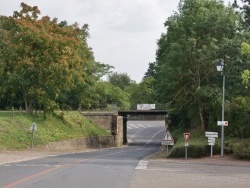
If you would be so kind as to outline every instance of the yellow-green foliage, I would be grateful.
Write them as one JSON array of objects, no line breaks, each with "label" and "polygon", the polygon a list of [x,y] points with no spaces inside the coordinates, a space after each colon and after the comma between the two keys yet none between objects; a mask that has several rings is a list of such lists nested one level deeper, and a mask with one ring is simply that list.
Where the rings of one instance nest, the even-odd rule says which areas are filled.
[{"label": "yellow-green foliage", "polygon": [[71,112],[65,113],[59,112],[52,115],[48,115],[45,119],[43,114],[38,114],[31,116],[23,112],[17,112],[13,114],[12,112],[0,112],[0,150],[7,149],[24,149],[30,147],[31,143],[31,133],[30,129],[33,122],[37,124],[37,130],[34,135],[34,145],[42,145],[46,144],[50,142],[71,139],[76,138],[93,136],[102,135],[110,135],[107,131],[92,123],[84,117],[77,112]]}]

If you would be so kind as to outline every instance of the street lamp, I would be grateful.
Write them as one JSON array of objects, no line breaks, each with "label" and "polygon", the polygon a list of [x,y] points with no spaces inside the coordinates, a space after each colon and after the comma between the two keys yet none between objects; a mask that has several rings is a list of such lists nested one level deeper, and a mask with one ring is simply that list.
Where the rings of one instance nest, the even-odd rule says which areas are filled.
[{"label": "street lamp", "polygon": [[222,120],[221,131],[221,156],[225,155],[224,154],[224,116],[225,100],[225,82],[224,65],[225,59],[224,57],[224,62],[221,61],[223,60],[219,60],[216,65],[217,71],[222,72],[223,78],[223,91],[222,106],[222,118],[221,122]]}]

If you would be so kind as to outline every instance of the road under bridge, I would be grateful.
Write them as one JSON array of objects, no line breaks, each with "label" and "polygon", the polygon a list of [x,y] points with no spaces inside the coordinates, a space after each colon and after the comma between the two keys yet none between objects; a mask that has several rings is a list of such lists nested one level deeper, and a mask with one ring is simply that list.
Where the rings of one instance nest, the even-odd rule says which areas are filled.
[{"label": "road under bridge", "polygon": [[119,110],[118,113],[118,115],[123,117],[123,144],[126,144],[127,142],[127,121],[131,120],[135,121],[139,121],[141,120],[146,121],[161,120],[165,120],[166,114],[167,116],[167,111],[165,110]]},{"label": "road under bridge", "polygon": [[114,137],[117,143],[117,146],[124,145],[122,144],[127,144],[127,121],[131,120],[132,121],[149,121],[160,120],[164,121],[167,114],[167,110],[118,110],[120,111],[110,112],[82,112],[82,115],[99,125],[105,129],[111,132],[111,133]]}]

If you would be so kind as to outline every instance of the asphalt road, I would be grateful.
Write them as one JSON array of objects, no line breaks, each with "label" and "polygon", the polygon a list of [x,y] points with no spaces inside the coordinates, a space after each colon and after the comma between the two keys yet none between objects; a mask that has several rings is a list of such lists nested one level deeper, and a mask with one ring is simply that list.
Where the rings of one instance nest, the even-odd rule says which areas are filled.
[{"label": "asphalt road", "polygon": [[227,161],[227,165],[223,163],[223,159],[220,159],[221,164],[216,160],[201,161],[197,160],[166,160],[162,161],[156,160],[157,161],[152,160],[147,163],[147,168],[143,169],[139,169],[135,172],[129,188],[151,188],[155,187],[174,188],[236,188],[250,188],[250,162],[246,162],[242,165],[237,163],[236,165]]},{"label": "asphalt road", "polygon": [[165,132],[164,122],[154,121],[140,121],[136,122],[128,121],[128,135],[129,145],[125,147],[121,148],[104,149],[99,151],[52,156],[18,163],[12,163],[0,165],[0,187],[7,188],[12,187],[35,188],[64,188],[68,187],[77,188],[154,188],[158,187],[171,188],[226,188],[250,188],[250,162],[246,161],[236,161],[226,157],[215,156],[212,158],[209,157],[201,159],[162,159],[146,157],[158,151]]},{"label": "asphalt road", "polygon": [[93,188],[128,188],[136,170],[146,166],[144,163],[139,163],[140,160],[149,155],[159,151],[162,137],[164,136],[165,128],[163,121],[140,121],[136,122],[128,121],[128,139],[130,143],[128,147],[107,149],[91,152],[79,153],[56,156],[52,156],[34,160],[18,163],[14,163],[0,166],[0,187],[6,188],[8,187],[39,188],[58,188],[70,187]]}]

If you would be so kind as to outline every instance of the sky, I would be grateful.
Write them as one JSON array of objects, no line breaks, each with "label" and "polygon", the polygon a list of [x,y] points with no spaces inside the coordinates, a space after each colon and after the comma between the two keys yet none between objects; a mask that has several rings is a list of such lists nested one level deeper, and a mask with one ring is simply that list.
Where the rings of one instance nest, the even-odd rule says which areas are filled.
[{"label": "sky", "polygon": [[[179,0],[48,0],[0,0],[0,15],[12,16],[14,11],[21,11],[20,4],[23,2],[31,6],[37,6],[41,12],[41,16],[48,16],[51,18],[58,18],[58,22],[66,20],[70,24],[77,22],[81,26],[88,23],[90,37],[88,40],[88,45],[93,49],[95,60],[101,63],[108,64],[114,67],[113,72],[123,73],[127,73],[131,79],[139,83],[147,70],[149,62],[155,62],[155,56],[157,48],[157,41],[160,37],[162,33],[166,33],[166,29],[164,27],[164,23],[177,9]],[[225,4],[232,3],[234,0],[224,0]]]}]

